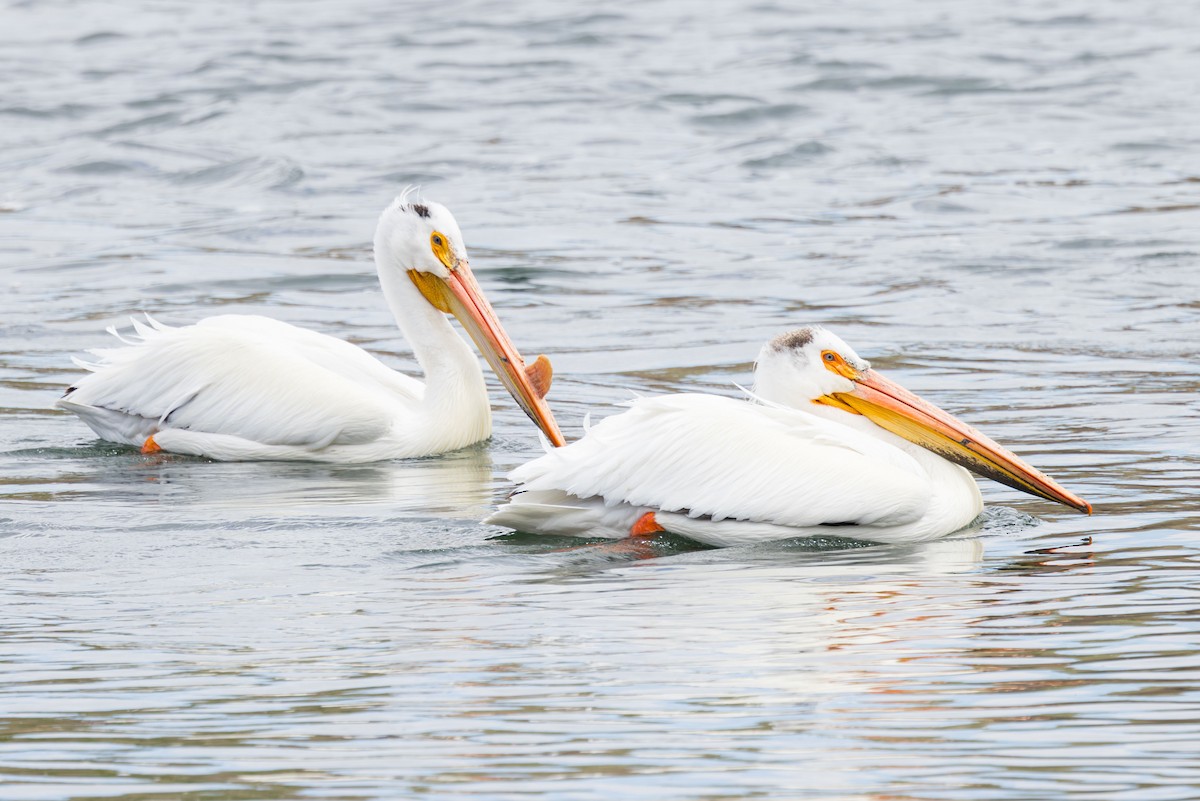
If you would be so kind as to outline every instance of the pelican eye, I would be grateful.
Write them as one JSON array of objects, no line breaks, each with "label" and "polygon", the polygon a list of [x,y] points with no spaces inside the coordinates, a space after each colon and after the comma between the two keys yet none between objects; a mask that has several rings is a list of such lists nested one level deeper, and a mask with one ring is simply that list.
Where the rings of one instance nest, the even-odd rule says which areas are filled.
[{"label": "pelican eye", "polygon": [[849,364],[841,354],[831,350],[822,351],[822,358],[828,370],[851,380],[857,380],[859,373],[857,369]]},{"label": "pelican eye", "polygon": [[448,269],[453,270],[455,267],[455,260],[448,241],[445,235],[438,231],[434,231],[431,235],[430,240],[432,252],[443,265]]}]

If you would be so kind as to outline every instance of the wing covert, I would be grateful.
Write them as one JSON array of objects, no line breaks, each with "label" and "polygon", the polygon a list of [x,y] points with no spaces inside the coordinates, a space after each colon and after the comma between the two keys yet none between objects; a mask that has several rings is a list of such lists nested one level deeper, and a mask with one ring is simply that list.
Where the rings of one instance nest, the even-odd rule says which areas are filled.
[{"label": "wing covert", "polygon": [[70,401],[156,421],[159,426],[233,435],[265,444],[313,447],[364,442],[380,437],[390,426],[394,405],[388,402],[388,391],[412,394],[416,381],[391,371],[361,349],[342,341],[265,318],[227,316],[208,319],[197,325],[177,328],[155,324],[135,326],[141,340],[124,340],[128,346],[94,351],[101,362],[86,366],[94,372],[81,380],[66,398]]},{"label": "wing covert", "polygon": [[846,426],[804,412],[709,395],[679,394],[636,400],[627,411],[594,425],[583,439],[553,451],[509,474],[525,490],[563,490],[579,498],[601,497],[608,504],[624,503],[718,520],[734,519],[801,527],[833,523],[898,525],[918,519],[930,504],[931,488],[921,467],[903,451]]}]

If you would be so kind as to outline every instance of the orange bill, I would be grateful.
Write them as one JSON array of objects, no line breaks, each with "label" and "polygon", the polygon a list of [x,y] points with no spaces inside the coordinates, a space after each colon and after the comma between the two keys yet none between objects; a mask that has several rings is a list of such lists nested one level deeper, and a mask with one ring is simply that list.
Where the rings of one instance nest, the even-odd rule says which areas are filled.
[{"label": "orange bill", "polygon": [[868,369],[848,376],[856,385],[852,391],[823,396],[816,401],[861,414],[883,428],[978,474],[1019,490],[1066,505],[1088,514],[1092,512],[1091,505],[980,432],[873,370]]},{"label": "orange bill", "polygon": [[564,446],[566,442],[544,397],[548,390],[552,373],[549,361],[542,355],[528,368],[501,325],[495,312],[475,280],[466,259],[458,259],[445,279],[430,273],[409,271],[409,276],[425,296],[436,308],[452,314],[458,319],[505,387],[529,417],[542,431],[554,446]]}]

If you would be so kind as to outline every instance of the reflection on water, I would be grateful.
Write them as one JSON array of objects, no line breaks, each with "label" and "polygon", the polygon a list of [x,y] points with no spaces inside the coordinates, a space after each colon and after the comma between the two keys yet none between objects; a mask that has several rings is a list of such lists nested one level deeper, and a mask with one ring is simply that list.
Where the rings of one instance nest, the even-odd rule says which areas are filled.
[{"label": "reflection on water", "polygon": [[[286,513],[295,507],[364,504],[386,504],[398,510],[454,514],[489,505],[493,496],[493,471],[490,454],[484,445],[459,451],[438,459],[423,459],[361,465],[325,465],[301,463],[272,463],[261,465],[238,463],[209,463],[165,454],[151,459],[130,456],[127,470],[81,476],[81,481],[96,487],[105,497],[135,502],[147,494],[160,501],[186,495],[188,506],[232,508],[261,507]],[[89,459],[84,468],[99,471],[102,463]]]},{"label": "reflection on water", "polygon": [[[1083,799],[1190,800],[1200,795],[1197,761],[1200,411],[1196,340],[1200,287],[1194,92],[1196,21],[1187,3],[1006,5],[942,3],[743,4],[716,12],[658,1],[609,4],[362,4],[126,3],[13,5],[5,10],[0,133],[6,180],[0,191],[0,565],[0,801],[39,799],[750,798],[929,801]],[[534,430],[495,384],[496,435],[488,445],[444,457],[364,466],[222,464],[142,455],[94,442],[82,424],[50,409],[75,374],[69,356],[104,344],[103,328],[141,310],[178,324],[217,312],[261,313],[352,339],[402,371],[417,369],[376,288],[368,243],[376,212],[408,182],[449,205],[463,225],[478,277],[522,352],[551,354],[557,370],[552,398],[567,436],[635,394],[687,388],[735,394],[763,340],[804,323],[824,323],[895,378],[994,436],[1097,505],[1091,518],[991,485],[984,516],[954,538],[907,547],[800,541],[716,550],[665,537],[637,546],[515,536],[477,522],[509,489],[503,473],[539,452]]]},{"label": "reflection on water", "polygon": [[[436,459],[421,459],[362,465],[329,465],[298,463],[218,463],[171,455],[144,457],[133,449],[99,443],[85,448],[10,451],[0,479],[0,492],[8,500],[45,513],[0,520],[0,536],[28,531],[110,529],[120,531],[135,525],[183,528],[289,526],[295,516],[350,520],[406,513],[419,519],[454,519],[475,523],[492,507],[498,483],[487,447],[476,446]],[[84,521],[54,514],[63,502],[87,503],[90,512]]]}]

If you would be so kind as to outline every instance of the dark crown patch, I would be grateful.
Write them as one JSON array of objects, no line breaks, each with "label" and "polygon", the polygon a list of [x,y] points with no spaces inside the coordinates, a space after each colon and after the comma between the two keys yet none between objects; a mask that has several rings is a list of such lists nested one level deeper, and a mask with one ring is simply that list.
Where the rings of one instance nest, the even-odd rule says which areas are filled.
[{"label": "dark crown patch", "polygon": [[803,348],[813,341],[815,330],[810,327],[804,327],[780,335],[774,338],[771,342],[773,349],[780,352],[787,350],[791,350]]}]

